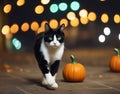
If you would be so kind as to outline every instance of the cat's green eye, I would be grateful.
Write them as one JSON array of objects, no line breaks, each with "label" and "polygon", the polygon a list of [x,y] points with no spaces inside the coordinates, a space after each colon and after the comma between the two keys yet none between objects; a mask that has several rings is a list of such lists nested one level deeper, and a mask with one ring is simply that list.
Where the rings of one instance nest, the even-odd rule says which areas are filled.
[{"label": "cat's green eye", "polygon": [[56,39],[60,40],[63,38],[59,37]]},{"label": "cat's green eye", "polygon": [[50,40],[52,40],[52,37],[47,38]]}]

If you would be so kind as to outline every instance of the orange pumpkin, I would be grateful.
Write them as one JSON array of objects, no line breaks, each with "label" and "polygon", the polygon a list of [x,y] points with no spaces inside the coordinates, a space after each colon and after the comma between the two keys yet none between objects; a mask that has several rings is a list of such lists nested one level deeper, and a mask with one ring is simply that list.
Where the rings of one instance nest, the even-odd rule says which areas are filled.
[{"label": "orange pumpkin", "polygon": [[115,48],[114,49],[115,53],[116,51],[116,55],[112,56],[110,61],[109,64],[110,69],[115,72],[120,72],[120,53],[119,49]]},{"label": "orange pumpkin", "polygon": [[70,63],[66,64],[66,65],[63,70],[63,78],[67,81],[75,82],[82,81],[85,79],[86,75],[86,71],[85,67],[81,64],[76,62],[75,58],[72,54],[71,57],[72,63]]}]

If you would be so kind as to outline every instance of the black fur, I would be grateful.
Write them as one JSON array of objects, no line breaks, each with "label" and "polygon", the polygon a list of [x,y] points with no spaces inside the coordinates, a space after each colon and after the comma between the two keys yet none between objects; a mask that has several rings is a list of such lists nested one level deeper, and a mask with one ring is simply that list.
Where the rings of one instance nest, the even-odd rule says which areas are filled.
[{"label": "black fur", "polygon": [[[59,41],[61,43],[65,42],[64,41],[64,33],[60,30],[61,26],[59,29],[54,29],[56,30],[49,28],[50,29],[46,31],[42,33],[41,32],[38,36],[37,34],[36,42],[34,48],[34,53],[39,66],[43,74],[44,75],[49,72],[51,72],[51,73],[53,77],[58,70],[60,61],[61,60],[57,60],[53,62],[52,63],[51,65],[49,64],[48,63],[44,58],[43,54],[40,50],[42,40],[44,37],[44,41],[49,43],[49,42],[53,40],[49,40],[49,37],[52,37],[52,39],[55,34],[57,38],[61,37]],[[49,70],[48,68],[47,65],[48,66],[50,66]]]}]

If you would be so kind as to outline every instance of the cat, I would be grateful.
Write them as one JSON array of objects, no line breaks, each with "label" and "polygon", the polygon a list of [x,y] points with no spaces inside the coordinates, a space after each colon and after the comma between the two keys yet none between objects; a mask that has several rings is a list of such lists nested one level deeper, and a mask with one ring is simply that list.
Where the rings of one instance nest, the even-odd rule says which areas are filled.
[{"label": "cat", "polygon": [[34,47],[34,51],[36,59],[43,75],[42,84],[43,85],[49,87],[51,89],[56,89],[58,88],[58,84],[56,82],[56,78],[60,62],[62,58],[64,51],[64,38],[65,40],[64,31],[63,33],[65,26],[63,23],[59,28],[55,29],[52,29],[47,22],[45,25],[45,32],[38,34],[37,37],[36,42]]}]

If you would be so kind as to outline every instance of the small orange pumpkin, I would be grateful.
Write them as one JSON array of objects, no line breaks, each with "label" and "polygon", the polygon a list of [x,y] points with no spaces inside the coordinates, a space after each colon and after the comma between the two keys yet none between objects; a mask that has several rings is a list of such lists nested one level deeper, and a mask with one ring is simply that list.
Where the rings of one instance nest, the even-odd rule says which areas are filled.
[{"label": "small orange pumpkin", "polygon": [[115,72],[120,72],[120,53],[119,49],[115,48],[114,49],[115,53],[116,51],[116,55],[112,56],[110,61],[109,64],[110,69]]},{"label": "small orange pumpkin", "polygon": [[71,57],[72,63],[70,63],[66,64],[66,65],[63,70],[63,78],[67,81],[75,82],[82,81],[85,79],[86,75],[86,71],[85,67],[81,64],[76,62],[75,58],[72,54]]}]

